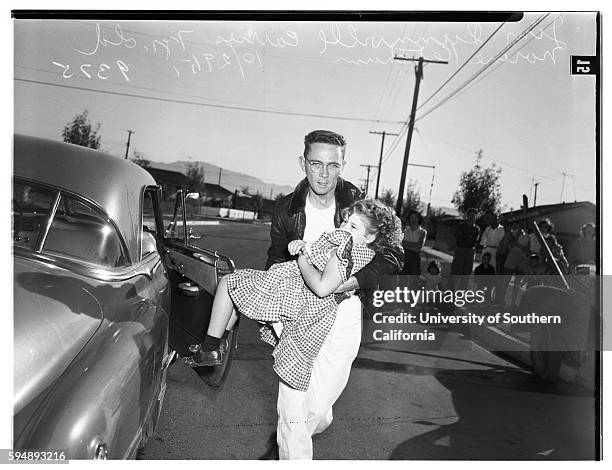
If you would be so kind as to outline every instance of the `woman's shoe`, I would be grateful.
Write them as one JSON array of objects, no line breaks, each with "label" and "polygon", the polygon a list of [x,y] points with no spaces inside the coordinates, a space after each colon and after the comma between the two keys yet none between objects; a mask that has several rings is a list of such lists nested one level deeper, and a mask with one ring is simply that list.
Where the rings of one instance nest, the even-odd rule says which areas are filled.
[{"label": "woman's shoe", "polygon": [[204,351],[200,350],[190,357],[183,358],[183,362],[187,365],[191,367],[212,366],[221,365],[223,361],[223,357],[224,353],[219,349],[208,351]]}]

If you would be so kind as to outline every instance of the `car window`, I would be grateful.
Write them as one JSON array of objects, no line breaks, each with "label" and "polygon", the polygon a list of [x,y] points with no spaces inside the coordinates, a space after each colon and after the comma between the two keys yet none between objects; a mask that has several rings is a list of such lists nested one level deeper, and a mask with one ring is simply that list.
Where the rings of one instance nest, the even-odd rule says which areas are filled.
[{"label": "car window", "polygon": [[103,213],[93,206],[62,193],[59,205],[42,249],[46,253],[62,254],[106,267],[118,267],[123,266],[128,262],[119,237],[114,227]]},{"label": "car window", "polygon": [[176,192],[174,203],[173,213],[163,215],[165,230],[164,238],[171,239],[178,239],[183,240],[184,236],[183,215],[183,211],[182,198]]},{"label": "car window", "polygon": [[14,244],[25,248],[34,249],[38,238],[45,227],[46,222],[56,196],[57,191],[39,187],[28,183],[15,181],[13,185],[12,212],[12,229]]},{"label": "car window", "polygon": [[143,227],[145,231],[155,234],[156,233],[155,212],[153,201],[153,192],[149,190],[144,192],[143,207]]},{"label": "car window", "polygon": [[153,192],[149,190],[144,192],[143,205],[143,214],[142,247],[142,256],[143,258],[149,254],[157,251],[155,234],[156,234],[155,207],[153,201]]}]

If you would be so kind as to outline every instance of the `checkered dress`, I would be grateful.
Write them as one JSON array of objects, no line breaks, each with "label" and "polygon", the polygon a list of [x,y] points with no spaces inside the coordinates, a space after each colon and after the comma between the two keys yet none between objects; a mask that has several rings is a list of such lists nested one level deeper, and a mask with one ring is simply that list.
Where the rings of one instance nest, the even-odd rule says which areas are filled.
[{"label": "checkered dress", "polygon": [[[284,329],[278,340],[270,325],[265,324],[260,328],[262,340],[274,346],[274,370],[286,383],[299,390],[307,390],[314,361],[335,320],[339,302],[346,298],[347,294],[333,294],[322,298],[318,297],[306,286],[296,261],[289,261],[271,266],[267,271],[262,271],[250,269],[240,270],[228,275],[228,291],[238,311],[252,319],[264,323],[282,321]],[[369,262],[374,255],[373,251],[364,245],[353,245],[351,234],[342,230],[335,230],[324,234],[310,247],[309,260],[318,270],[323,271],[333,250],[337,250],[341,278],[343,282]]]}]

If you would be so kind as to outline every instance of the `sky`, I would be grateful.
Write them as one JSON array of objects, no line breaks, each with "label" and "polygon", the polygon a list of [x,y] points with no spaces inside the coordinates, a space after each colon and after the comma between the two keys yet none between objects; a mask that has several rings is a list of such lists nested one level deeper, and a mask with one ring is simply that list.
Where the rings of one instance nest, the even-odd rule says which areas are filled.
[{"label": "sky", "polygon": [[[92,122],[101,124],[102,148],[121,157],[125,152],[128,130],[133,130],[130,151],[142,152],[153,161],[201,160],[258,177],[267,182],[293,185],[303,177],[297,161],[305,134],[314,129],[332,129],[348,139],[344,177],[357,184],[364,184],[367,164],[378,165],[382,137],[369,131],[399,133],[401,137],[387,136],[379,187],[397,192],[406,141],[406,129],[415,83],[414,62],[394,60],[396,56],[446,61],[424,65],[409,162],[436,168],[409,166],[408,175],[420,192],[422,200],[436,206],[449,206],[462,172],[474,166],[477,150],[483,149],[482,166],[500,166],[503,209],[518,208],[523,192],[532,198],[533,184],[538,183],[538,204],[595,199],[595,78],[569,74],[570,55],[595,54],[595,15],[591,13],[526,13],[520,22],[445,23],[427,22],[281,22],[63,21],[15,20],[14,25],[14,132],[60,139],[62,127],[85,108]],[[376,169],[370,173],[370,195],[375,194]],[[519,38],[515,45],[497,60],[497,55]]]}]

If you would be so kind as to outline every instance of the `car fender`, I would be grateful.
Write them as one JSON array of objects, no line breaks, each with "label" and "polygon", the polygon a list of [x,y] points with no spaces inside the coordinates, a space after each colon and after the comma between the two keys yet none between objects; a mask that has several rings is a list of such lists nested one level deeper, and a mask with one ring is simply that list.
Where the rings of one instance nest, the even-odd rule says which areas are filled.
[{"label": "car fender", "polygon": [[[110,320],[107,315],[98,332],[76,358],[67,371],[59,378],[45,403],[37,421],[33,427],[34,431],[23,444],[28,448],[49,449],[66,449],[69,459],[87,459],[94,458],[97,446],[105,445],[108,452],[107,458],[120,459],[132,455],[139,442],[142,430],[162,388],[164,355],[167,350],[168,318],[165,309],[149,300],[139,298],[111,316],[116,320]],[[113,347],[103,347],[109,344]]]}]

